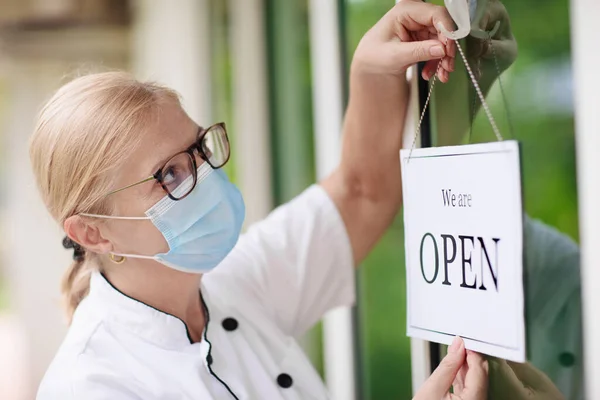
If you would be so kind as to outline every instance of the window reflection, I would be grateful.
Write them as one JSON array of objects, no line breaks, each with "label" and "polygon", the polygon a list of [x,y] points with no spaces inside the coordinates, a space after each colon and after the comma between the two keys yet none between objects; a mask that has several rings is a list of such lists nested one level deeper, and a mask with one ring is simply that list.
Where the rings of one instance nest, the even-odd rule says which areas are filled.
[{"label": "window reflection", "polygon": [[[528,387],[538,392],[539,399],[583,399],[583,362],[579,259],[579,247],[577,243],[577,220],[573,122],[570,87],[569,48],[568,1],[539,2],[516,0],[471,0],[472,32],[460,43],[504,137],[518,139],[522,144],[523,186],[526,215],[524,222],[526,319],[529,363],[521,365],[498,360],[490,360],[490,399],[512,399],[529,398]],[[448,83],[436,85],[433,96],[431,118],[433,141],[437,146],[491,141],[495,138],[462,62],[457,55],[456,69]],[[552,46],[547,46],[552,34],[561,37]]]}]

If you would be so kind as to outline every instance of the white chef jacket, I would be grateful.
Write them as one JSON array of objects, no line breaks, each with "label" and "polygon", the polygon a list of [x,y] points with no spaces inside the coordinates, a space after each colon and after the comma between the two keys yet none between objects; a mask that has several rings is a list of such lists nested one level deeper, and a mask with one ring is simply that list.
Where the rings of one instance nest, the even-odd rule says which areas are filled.
[{"label": "white chef jacket", "polygon": [[184,323],[179,319],[135,300],[119,292],[99,272],[92,275],[90,292],[77,309],[67,335],[40,386],[37,400],[102,400],[115,399],[135,400],[285,399],[328,399],[324,384],[295,339],[320,319],[326,311],[338,306],[349,305],[355,301],[354,271],[351,246],[343,221],[333,202],[320,186],[314,185],[291,202],[275,210],[267,219],[254,225],[243,235],[230,255],[213,271],[202,276],[201,292],[207,312],[207,321],[202,342],[191,343]]}]

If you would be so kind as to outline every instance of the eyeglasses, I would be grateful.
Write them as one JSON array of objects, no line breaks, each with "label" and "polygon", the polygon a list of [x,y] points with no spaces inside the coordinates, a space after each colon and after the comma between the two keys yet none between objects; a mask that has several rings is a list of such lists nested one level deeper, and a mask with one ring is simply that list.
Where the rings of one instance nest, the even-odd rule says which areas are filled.
[{"label": "eyeglasses", "polygon": [[130,185],[109,192],[107,196],[152,180],[155,180],[160,183],[163,189],[172,200],[176,201],[182,199],[191,193],[197,182],[197,158],[207,163],[214,169],[218,169],[225,165],[229,159],[230,155],[230,146],[227,134],[225,123],[218,123],[206,129],[199,129],[197,140],[187,149],[174,155],[160,168],[151,176]]}]

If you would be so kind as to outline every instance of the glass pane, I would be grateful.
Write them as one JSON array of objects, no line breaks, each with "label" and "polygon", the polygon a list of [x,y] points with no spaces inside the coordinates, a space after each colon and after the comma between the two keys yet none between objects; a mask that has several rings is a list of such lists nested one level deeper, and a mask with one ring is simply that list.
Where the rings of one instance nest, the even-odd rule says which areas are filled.
[{"label": "glass pane", "polygon": [[[272,169],[274,190],[273,197],[277,205],[287,202],[299,194],[315,180],[311,88],[312,88],[309,40],[308,11],[308,0],[283,1],[279,0],[267,0],[265,4],[266,8],[266,23],[268,54],[272,164]],[[322,330],[320,323],[300,339],[302,346],[319,373],[323,376],[322,349]]]},{"label": "glass pane", "polygon": [[[400,213],[390,228],[365,261],[359,271],[358,304],[358,319],[360,362],[358,375],[361,391],[359,399],[408,399],[412,398],[411,377],[410,340],[406,335],[406,278],[404,262],[404,251],[403,224]],[[394,0],[350,0],[344,2],[342,17],[346,44],[347,66],[349,66],[353,53],[361,38],[377,21],[393,7]]]},{"label": "glass pane", "polygon": [[[530,0],[478,0],[472,16],[474,28],[489,31],[499,26],[491,39],[478,39],[475,31],[461,43],[504,138],[521,141],[525,217],[526,322],[528,337],[528,358],[534,371],[544,373],[553,383],[545,384],[549,390],[558,390],[568,399],[583,399],[582,339],[577,204],[572,93],[572,74],[570,60],[569,1],[563,0],[541,2]],[[495,136],[458,54],[456,68],[448,84],[436,84],[432,102],[431,123],[434,145],[447,145],[494,141]],[[492,360],[490,399],[519,399],[519,391],[504,364]],[[531,373],[516,365],[513,370],[520,379]]]}]

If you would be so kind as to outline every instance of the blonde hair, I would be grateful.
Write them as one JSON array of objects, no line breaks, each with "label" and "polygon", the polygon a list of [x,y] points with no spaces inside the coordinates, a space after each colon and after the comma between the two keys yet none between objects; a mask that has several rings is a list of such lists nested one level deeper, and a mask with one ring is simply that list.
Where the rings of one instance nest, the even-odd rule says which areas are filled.
[{"label": "blonde hair", "polygon": [[[157,109],[164,100],[179,101],[178,96],[174,91],[152,82],[140,82],[125,72],[105,72],[79,77],[61,87],[45,105],[38,116],[36,127],[30,142],[30,157],[39,190],[46,206],[56,221],[62,226],[68,217],[84,212],[110,215],[111,210],[105,199],[105,194],[112,189],[112,177],[139,143],[142,133],[155,118]],[[92,271],[101,268],[100,258],[95,254],[86,250],[83,258],[76,259],[64,274],[62,282],[63,299],[69,323],[76,307],[89,291],[89,282]]]}]

